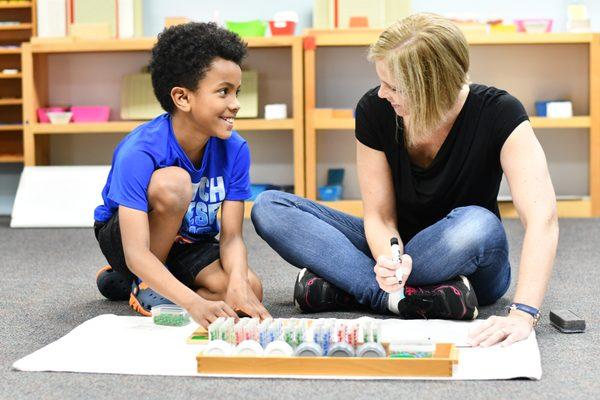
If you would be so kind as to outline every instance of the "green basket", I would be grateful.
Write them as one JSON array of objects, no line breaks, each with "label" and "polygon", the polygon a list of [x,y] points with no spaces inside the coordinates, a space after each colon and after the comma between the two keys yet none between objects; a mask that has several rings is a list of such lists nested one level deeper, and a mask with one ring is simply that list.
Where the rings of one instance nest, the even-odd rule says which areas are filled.
[{"label": "green basket", "polygon": [[242,37],[261,37],[265,36],[266,31],[267,27],[267,22],[259,20],[254,20],[250,21],[239,22],[233,21],[226,21],[226,28]]}]

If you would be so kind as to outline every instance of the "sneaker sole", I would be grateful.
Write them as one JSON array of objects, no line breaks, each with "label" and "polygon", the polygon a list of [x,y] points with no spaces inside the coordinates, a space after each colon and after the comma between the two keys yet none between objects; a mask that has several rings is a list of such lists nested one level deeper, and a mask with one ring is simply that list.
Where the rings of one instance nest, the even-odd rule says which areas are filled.
[{"label": "sneaker sole", "polygon": [[97,281],[100,275],[105,271],[111,270],[113,268],[109,265],[107,265],[103,267],[96,273],[96,278],[95,276],[96,281]]},{"label": "sneaker sole", "polygon": [[152,316],[151,312],[148,311],[143,308],[137,299],[133,294],[130,294],[129,304],[133,310],[144,316],[148,317]]},{"label": "sneaker sole", "polygon": [[300,287],[299,283],[302,279],[307,271],[307,268],[303,268],[299,273],[295,282],[294,289],[293,302],[295,306],[299,311],[303,312],[303,311],[298,302],[297,299],[301,294],[300,292],[299,294],[300,288]]},{"label": "sneaker sole", "polygon": [[[465,305],[467,309],[472,308],[473,310],[473,316],[469,319],[473,320],[477,318],[478,314],[478,307],[477,300],[474,293],[470,283],[467,277],[462,275],[459,275],[463,283],[467,288],[469,293],[470,294],[466,296],[465,301]],[[474,300],[476,304],[468,304],[472,302],[468,300]]]}]

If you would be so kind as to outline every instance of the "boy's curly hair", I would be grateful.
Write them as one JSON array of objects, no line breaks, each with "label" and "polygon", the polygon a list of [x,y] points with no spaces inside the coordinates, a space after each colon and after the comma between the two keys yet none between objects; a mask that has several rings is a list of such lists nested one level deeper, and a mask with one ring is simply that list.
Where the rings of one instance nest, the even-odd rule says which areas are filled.
[{"label": "boy's curly hair", "polygon": [[158,40],[152,50],[152,55],[149,67],[154,93],[163,109],[172,115],[175,109],[170,92],[173,87],[184,87],[190,90],[196,90],[199,82],[205,75],[215,58],[220,58],[234,62],[240,66],[247,53],[247,46],[237,34],[220,27],[214,23],[198,23],[192,22],[164,29],[158,36]]}]

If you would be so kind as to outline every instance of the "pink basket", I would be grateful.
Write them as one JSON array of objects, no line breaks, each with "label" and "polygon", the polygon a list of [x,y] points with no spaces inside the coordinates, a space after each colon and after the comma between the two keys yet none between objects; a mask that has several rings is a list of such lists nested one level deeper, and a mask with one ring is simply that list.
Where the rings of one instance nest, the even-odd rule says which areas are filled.
[{"label": "pink basket", "polygon": [[110,106],[72,106],[71,110],[73,113],[72,122],[78,123],[85,122],[105,122],[109,120],[110,112]]},{"label": "pink basket", "polygon": [[518,19],[513,21],[517,28],[517,32],[530,33],[544,33],[551,32],[553,23],[553,19]]},{"label": "pink basket", "polygon": [[68,107],[47,107],[43,108],[38,108],[37,111],[38,121],[41,123],[50,123],[50,119],[47,115],[48,112],[63,112],[68,111]]}]

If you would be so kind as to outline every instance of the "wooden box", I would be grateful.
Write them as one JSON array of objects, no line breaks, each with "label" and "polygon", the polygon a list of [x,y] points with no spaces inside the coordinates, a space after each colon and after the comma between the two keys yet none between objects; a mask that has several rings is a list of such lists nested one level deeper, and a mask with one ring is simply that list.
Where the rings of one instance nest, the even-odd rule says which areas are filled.
[{"label": "wooden box", "polygon": [[454,344],[438,343],[433,358],[362,358],[354,357],[350,358],[330,357],[289,357],[219,356],[198,354],[197,359],[197,369],[199,373],[217,375],[301,375],[344,376],[404,377],[451,377],[453,373],[453,366],[458,363],[458,351]]}]

